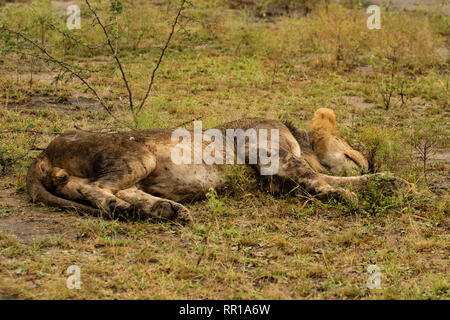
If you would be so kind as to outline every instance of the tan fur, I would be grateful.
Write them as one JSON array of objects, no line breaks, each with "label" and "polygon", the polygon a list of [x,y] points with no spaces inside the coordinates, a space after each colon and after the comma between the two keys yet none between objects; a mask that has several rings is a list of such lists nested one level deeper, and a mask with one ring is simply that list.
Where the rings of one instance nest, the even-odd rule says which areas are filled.
[{"label": "tan fur", "polygon": [[[191,219],[189,211],[178,202],[190,201],[203,197],[210,188],[221,190],[226,184],[227,165],[187,164],[175,164],[171,159],[171,151],[174,143],[171,139],[172,129],[156,129],[154,130],[125,132],[115,134],[93,133],[78,130],[66,133],[56,138],[35,160],[29,169],[27,177],[28,191],[33,202],[42,202],[50,206],[75,209],[79,212],[112,217],[133,213],[142,218],[170,219],[185,222]],[[264,181],[269,181],[271,191],[298,190],[314,194],[319,198],[337,198],[354,205],[357,195],[341,187],[350,184],[356,189],[363,189],[367,184],[368,176],[346,177],[335,177],[322,174],[324,164],[332,172],[340,173],[360,167],[367,168],[367,162],[361,154],[353,149],[340,137],[334,113],[328,109],[319,109],[312,120],[309,134],[281,121],[255,118],[238,120],[216,127],[224,132],[228,129],[279,129],[279,169],[277,175],[260,177]],[[264,165],[259,163],[247,167],[260,174]],[[252,148],[259,147],[246,143],[246,158]],[[341,156],[332,158],[336,153]]]},{"label": "tan fur", "polygon": [[96,208],[88,206],[56,196],[47,190],[54,188],[53,182],[61,183],[61,181],[56,181],[50,178],[53,172],[51,169],[49,161],[45,154],[42,154],[36,158],[30,167],[27,174],[27,186],[32,202],[42,202],[49,206],[56,207],[60,207],[66,209],[73,209],[78,212],[94,215],[99,215],[101,211]]},{"label": "tan fur", "polygon": [[321,173],[325,171],[324,167],[321,164],[318,158],[315,154],[307,154],[303,153],[302,156],[302,157],[311,167],[314,171],[319,172]]},{"label": "tan fur", "polygon": [[342,174],[347,175],[353,172],[357,172],[361,169],[368,169],[368,163],[365,157],[359,152],[353,149],[341,136],[338,127],[335,113],[331,109],[325,108],[320,108],[315,113],[309,127],[312,148],[320,163],[328,169],[334,174]]}]

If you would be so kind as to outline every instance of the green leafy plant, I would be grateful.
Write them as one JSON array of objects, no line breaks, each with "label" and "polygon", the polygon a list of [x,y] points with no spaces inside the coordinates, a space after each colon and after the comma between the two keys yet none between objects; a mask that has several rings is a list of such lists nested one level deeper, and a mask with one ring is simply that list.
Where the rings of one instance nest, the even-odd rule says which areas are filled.
[{"label": "green leafy plant", "polygon": [[373,60],[372,59],[371,64],[376,71],[376,75],[375,79],[379,94],[381,98],[384,109],[387,110],[394,106],[393,101],[395,96],[400,96],[400,103],[402,106],[406,103],[407,95],[407,80],[400,68],[399,63],[399,55],[398,50],[394,47],[388,56],[377,61]]},{"label": "green leafy plant", "polygon": [[368,188],[363,192],[359,194],[360,211],[367,215],[379,215],[394,209],[402,205],[403,203],[403,198],[395,194],[386,194],[386,186],[389,182],[390,178],[388,177],[381,177],[374,175],[372,175],[368,184]]},{"label": "green leafy plant", "polygon": [[211,211],[213,215],[213,217],[215,217],[228,214],[228,210],[225,208],[224,204],[219,198],[216,190],[212,188],[211,187],[209,191],[206,195],[208,202],[207,204]]},{"label": "green leafy plant", "polygon": [[240,194],[244,193],[248,190],[249,186],[254,184],[257,180],[247,172],[247,167],[242,165],[231,165],[226,167],[225,173],[226,179],[227,179],[232,190],[231,191],[236,194]]},{"label": "green leafy plant", "polygon": [[[45,13],[37,12],[37,18],[41,28],[37,36],[32,23],[24,27],[11,22],[2,18],[0,26],[0,39],[4,45],[1,51],[5,52],[13,50],[17,56],[17,66],[23,57],[32,57],[48,62],[61,72],[55,80],[59,81],[65,76],[77,79],[91,92],[107,113],[118,122],[128,127],[136,128],[138,124],[138,116],[146,104],[155,81],[156,74],[167,51],[170,42],[174,34],[182,12],[187,7],[187,0],[182,0],[171,27],[170,32],[162,48],[158,59],[152,71],[142,98],[136,101],[128,73],[125,69],[120,53],[119,42],[120,38],[118,16],[123,13],[123,3],[118,0],[109,0],[109,23],[106,23],[100,14],[101,8],[93,5],[90,0],[85,0],[88,11],[95,22],[95,26],[99,28],[104,38],[102,43],[93,45],[87,44],[70,32],[64,31],[62,26],[56,24],[57,19],[50,13],[50,1],[42,0],[37,3],[35,11],[41,10]],[[125,88],[128,102],[126,106],[133,120],[132,124],[117,117],[114,113],[109,99],[105,97],[89,78],[90,74],[97,72],[74,64],[47,45],[45,39],[45,31],[52,29],[63,42],[75,47],[82,47],[88,50],[91,54],[100,48],[105,47],[115,64],[113,72],[118,71],[121,77],[122,83]],[[14,16],[13,12],[7,12],[7,16]],[[14,17],[12,21],[18,20]]]},{"label": "green leafy plant", "polygon": [[369,166],[369,172],[377,172],[391,169],[395,166],[399,165],[400,162],[407,159],[406,150],[404,147],[405,143],[394,129],[371,126],[371,127],[364,128],[359,138],[360,138],[362,148],[365,155],[368,160]]}]

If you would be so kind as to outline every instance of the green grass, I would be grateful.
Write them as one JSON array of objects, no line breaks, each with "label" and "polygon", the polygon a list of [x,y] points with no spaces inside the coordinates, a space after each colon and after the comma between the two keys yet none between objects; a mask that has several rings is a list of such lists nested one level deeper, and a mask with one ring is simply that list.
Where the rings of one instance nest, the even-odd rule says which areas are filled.
[{"label": "green grass", "polygon": [[[448,161],[431,161],[425,173],[412,145],[413,139],[424,135],[420,123],[432,123],[426,135],[437,141],[436,152],[448,152],[448,57],[439,56],[439,50],[448,45],[448,17],[432,11],[418,12],[383,11],[383,28],[378,31],[366,30],[364,9],[333,5],[315,8],[307,17],[284,16],[262,19],[248,9],[230,10],[226,2],[194,1],[194,6],[184,13],[196,20],[183,21],[185,31],[177,32],[158,72],[150,99],[137,120],[137,129],[169,127],[200,117],[205,128],[242,117],[257,116],[289,120],[302,129],[318,107],[329,107],[336,112],[344,136],[370,159],[377,170],[388,170],[416,184],[418,194],[413,198],[400,195],[384,195],[375,181],[369,191],[360,195],[360,208],[354,210],[336,202],[322,203],[308,196],[276,196],[251,188],[255,182],[238,167],[231,167],[228,177],[232,186],[219,195],[211,191],[205,200],[187,204],[195,220],[187,226],[147,221],[108,221],[40,207],[29,207],[17,213],[13,200],[6,196],[0,205],[0,219],[30,219],[36,210],[58,224],[54,228],[61,236],[49,235],[31,244],[9,232],[0,232],[0,293],[34,299],[140,299],[449,299],[448,264],[449,236]],[[69,130],[76,126],[92,130],[127,130],[92,102],[69,103],[73,97],[91,97],[76,79],[51,83],[56,74],[39,60],[30,61],[10,51],[1,56],[0,103],[0,157],[1,173],[0,196],[9,192],[25,199],[25,172],[36,152],[29,147],[44,147],[55,137],[51,133]],[[161,45],[166,37],[178,2],[162,5],[152,1],[124,1],[124,13],[118,17],[120,28],[119,52],[136,98],[142,97]],[[114,74],[111,104],[117,118],[133,123],[126,106],[126,92],[117,70],[113,72],[106,48],[91,51],[85,48],[62,47],[59,34],[49,29],[45,31],[45,43],[59,57],[90,67],[107,66],[91,76],[90,81],[106,97]],[[32,26],[39,12],[55,15],[42,1],[35,2],[38,13],[31,11],[30,1],[3,8],[2,20],[10,27]],[[401,105],[396,81],[392,105],[386,111],[378,81],[389,78],[394,67],[396,76],[406,78],[406,104]],[[79,291],[66,289],[66,268],[75,264],[81,268],[82,287]],[[382,290],[366,289],[367,267],[373,264],[382,270]],[[89,32],[75,31],[75,35],[92,44],[103,41],[101,30],[95,28]],[[40,40],[42,29],[30,28],[30,36]],[[48,97],[53,103],[33,103],[35,97]],[[429,191],[440,185],[444,191],[435,195]],[[42,131],[50,134],[39,134],[14,130]],[[30,64],[33,68],[33,82],[30,87]],[[396,60],[395,66],[388,64],[393,55]],[[361,101],[370,107],[360,108]]]}]

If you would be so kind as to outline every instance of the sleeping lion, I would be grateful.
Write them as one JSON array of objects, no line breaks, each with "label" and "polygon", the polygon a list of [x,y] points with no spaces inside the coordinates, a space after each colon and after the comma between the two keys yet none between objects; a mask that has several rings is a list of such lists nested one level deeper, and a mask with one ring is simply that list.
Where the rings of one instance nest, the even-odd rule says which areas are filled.
[{"label": "sleeping lion", "polygon": [[[307,131],[297,129],[287,122],[257,118],[249,118],[233,121],[203,132],[207,138],[199,142],[188,137],[183,146],[191,148],[195,151],[184,156],[184,162],[174,157],[174,150],[180,147],[179,137],[174,141],[174,129],[156,129],[108,134],[88,132],[80,130],[70,131],[55,138],[30,166],[27,176],[27,188],[32,201],[94,215],[113,217],[132,214],[140,218],[151,218],[175,220],[182,222],[192,220],[189,210],[180,203],[204,197],[210,188],[219,190],[227,185],[226,168],[236,160],[260,177],[272,191],[281,192],[293,190],[314,195],[320,199],[334,198],[352,205],[358,201],[353,192],[364,189],[369,181],[369,175],[345,176],[368,168],[367,160],[361,153],[355,150],[341,137],[334,112],[326,107],[316,111]],[[271,132],[264,142],[260,136],[255,140],[250,135],[240,140],[238,136],[217,143],[219,133],[227,134],[233,132]],[[228,151],[226,161],[195,160],[196,155],[207,153],[217,160],[224,154],[224,149]],[[267,174],[268,164],[263,154],[276,160],[276,170]],[[215,134],[215,144],[211,143],[212,139],[207,132]],[[403,179],[394,178],[402,184],[407,184]],[[183,129],[185,134],[197,133]],[[251,162],[252,155],[260,155]],[[343,187],[351,185],[351,192]],[[327,175],[327,171],[340,176]],[[239,139],[243,144],[239,150]]]}]

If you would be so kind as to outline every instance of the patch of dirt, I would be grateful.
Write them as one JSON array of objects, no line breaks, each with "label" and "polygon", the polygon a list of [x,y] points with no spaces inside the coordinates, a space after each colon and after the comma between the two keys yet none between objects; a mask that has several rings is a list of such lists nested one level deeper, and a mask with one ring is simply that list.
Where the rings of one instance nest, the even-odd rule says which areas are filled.
[{"label": "patch of dirt", "polygon": [[[431,191],[436,195],[441,198],[445,198],[450,199],[450,149],[444,149],[436,151],[429,156],[427,168],[427,182]],[[422,163],[419,159],[419,154],[416,152],[414,152],[415,162],[417,165],[422,166]]]},{"label": "patch of dirt", "polygon": [[440,198],[450,200],[449,192],[450,190],[450,178],[448,175],[448,171],[447,169],[447,173],[443,173],[440,175],[436,177],[432,177],[428,183],[429,183],[429,187],[432,192]]},{"label": "patch of dirt", "polygon": [[8,104],[7,108],[16,111],[26,111],[29,113],[34,114],[42,110],[55,112],[59,115],[64,115],[78,113],[81,111],[94,111],[96,112],[103,109],[99,103],[95,100],[84,96],[79,96],[67,98],[63,98],[54,96],[39,96],[32,96],[24,103],[14,103]]},{"label": "patch of dirt", "polygon": [[356,68],[356,70],[359,74],[366,75],[371,75],[375,74],[375,70],[373,66],[369,65],[370,66],[360,66]]},{"label": "patch of dirt", "polygon": [[0,193],[0,233],[11,234],[15,235],[22,244],[31,245],[37,240],[48,239],[54,237],[59,237],[65,240],[75,240],[76,236],[76,216],[60,212],[52,212],[47,209],[41,208],[30,203],[25,195],[21,195],[16,193],[13,188],[1,188]]},{"label": "patch of dirt", "polygon": [[364,100],[362,97],[354,96],[344,96],[343,99],[345,99],[347,103],[348,104],[353,106],[357,109],[362,110],[369,110],[375,107],[376,106],[372,103],[364,102]]},{"label": "patch of dirt", "polygon": [[430,156],[430,162],[433,163],[442,163],[450,165],[450,149],[445,149],[447,150],[441,150],[435,153]]},{"label": "patch of dirt", "polygon": [[445,47],[442,47],[437,49],[437,54],[439,55],[445,59],[449,59],[450,57],[450,49],[449,49]]},{"label": "patch of dirt", "polygon": [[420,112],[424,112],[426,109],[430,104],[429,102],[420,97],[412,97],[414,98],[410,99],[410,102],[413,106],[414,110]]},{"label": "patch of dirt", "polygon": [[432,177],[430,183],[430,188],[433,192],[439,196],[449,198],[450,184],[450,171],[449,173],[450,165],[450,149],[440,150],[430,156],[429,162],[432,167],[431,171],[436,171],[440,173],[436,176]]},{"label": "patch of dirt", "polygon": [[371,0],[369,1],[364,1],[365,4],[370,5],[374,4],[377,5],[389,5],[391,8],[399,10],[412,11],[420,10],[422,8],[431,9],[435,9],[446,14],[450,14],[450,5],[446,4],[444,0]]}]

